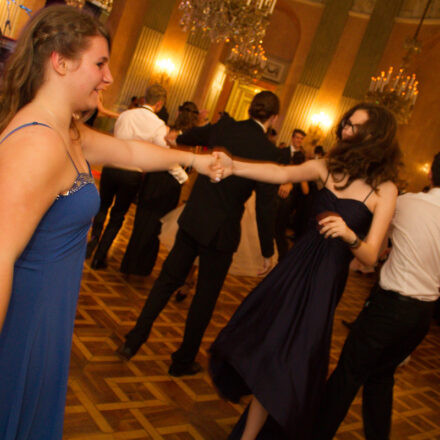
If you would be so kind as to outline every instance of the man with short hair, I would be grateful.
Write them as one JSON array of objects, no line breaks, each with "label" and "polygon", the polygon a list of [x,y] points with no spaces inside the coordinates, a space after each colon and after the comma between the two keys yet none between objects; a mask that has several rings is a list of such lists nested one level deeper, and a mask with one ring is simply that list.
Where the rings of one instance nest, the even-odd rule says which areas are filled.
[{"label": "man with short hair", "polygon": [[[289,222],[289,219],[293,209],[293,184],[289,182],[278,186],[278,204],[275,228],[275,237],[278,253],[278,262],[288,253],[288,244],[286,234]],[[300,152],[304,153],[303,143],[306,133],[302,130],[296,127],[293,131],[290,146],[281,149],[282,157],[282,163],[287,164],[293,164],[293,159],[296,152]]]},{"label": "man with short hair", "polygon": [[420,343],[428,331],[436,300],[440,297],[440,153],[437,153],[432,164],[430,176],[433,185],[428,193],[409,193],[398,197],[395,214],[391,224],[392,250],[381,271],[379,282],[373,288],[371,294],[359,316],[354,323],[345,343],[337,366],[328,380],[321,410],[316,422],[315,440],[325,440],[333,438],[359,389],[363,384],[363,415],[365,436],[367,440],[388,439],[390,434],[394,378],[395,369]]},{"label": "man with short hair", "polygon": [[122,139],[146,140],[160,146],[169,148],[165,140],[168,130],[164,122],[157,115],[166,102],[167,94],[166,90],[157,83],[147,88],[145,95],[145,103],[139,106],[121,113],[115,125],[115,135]]},{"label": "man with short hair", "polygon": [[[266,269],[270,269],[270,259],[273,254],[273,227],[276,205],[275,200],[276,186],[233,176],[215,184],[203,176],[199,175],[179,220],[179,227],[173,247],[163,265],[159,276],[151,290],[135,326],[126,336],[126,341],[117,351],[123,359],[130,359],[147,339],[153,324],[175,290],[183,284],[196,257],[200,257],[196,291],[188,313],[183,340],[179,349],[173,353],[169,374],[175,376],[194,375],[202,368],[195,360],[202,338],[211,318],[219,294],[240,240],[240,223],[244,209],[244,204],[254,189],[256,193],[256,203],[257,223],[261,249]],[[224,114],[217,123],[193,128],[176,138],[179,144],[193,146],[202,145],[210,148],[224,146],[235,156],[252,160],[275,161],[279,158],[279,150],[266,138],[266,132],[276,118],[279,110],[279,99],[273,92],[264,91],[254,96],[249,111],[250,119],[238,122]]]},{"label": "man with short hair", "polygon": [[[122,169],[114,167],[104,167],[100,178],[100,194],[101,200],[99,212],[95,217],[92,226],[91,239],[87,247],[87,257],[91,256],[95,248],[97,248],[91,263],[91,269],[103,269],[107,267],[107,253],[122,225],[126,214],[138,191],[142,181],[142,174],[141,169]],[[120,139],[141,140],[148,141],[160,146],[168,148],[164,138],[168,131],[164,122],[156,116],[156,112],[160,110],[166,101],[166,91],[161,85],[153,85],[147,88],[145,98],[147,103],[140,107],[129,109],[120,114],[115,124],[114,135]],[[180,192],[180,185],[167,171],[158,173],[152,173],[148,175],[162,175],[161,179],[169,182],[175,192]],[[102,235],[101,234],[106,217],[114,199],[108,223]],[[144,211],[143,206],[137,214],[138,223],[147,223],[143,217],[139,218]],[[183,173],[181,179],[185,178],[186,174],[181,167],[172,173]],[[141,189],[142,195],[146,186],[142,184]]]},{"label": "man with short hair", "polygon": [[[139,200],[135,216],[133,230],[125,253],[122,260],[120,270],[127,275],[137,275],[146,276],[150,274],[155,264],[159,248],[159,236],[161,229],[160,219],[177,206],[180,194],[181,186],[188,178],[187,174],[180,166],[176,165],[170,171],[149,173],[145,175],[139,190]],[[163,87],[157,84],[148,87],[145,96],[145,103],[139,108],[122,113],[120,120],[125,113],[127,117],[122,122],[124,127],[123,136],[130,139],[144,139],[169,149],[164,137],[168,134],[168,128],[158,114],[163,108],[166,102],[167,93]]]}]

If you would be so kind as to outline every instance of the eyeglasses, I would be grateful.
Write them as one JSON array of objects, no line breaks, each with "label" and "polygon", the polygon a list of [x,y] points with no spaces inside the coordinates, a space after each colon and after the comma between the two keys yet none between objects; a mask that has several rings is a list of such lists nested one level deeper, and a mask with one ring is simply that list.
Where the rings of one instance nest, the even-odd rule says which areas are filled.
[{"label": "eyeglasses", "polygon": [[351,128],[352,134],[356,134],[357,133],[359,128],[362,124],[354,124],[349,120],[351,119],[347,119],[347,120],[342,121],[342,128],[349,127]]}]

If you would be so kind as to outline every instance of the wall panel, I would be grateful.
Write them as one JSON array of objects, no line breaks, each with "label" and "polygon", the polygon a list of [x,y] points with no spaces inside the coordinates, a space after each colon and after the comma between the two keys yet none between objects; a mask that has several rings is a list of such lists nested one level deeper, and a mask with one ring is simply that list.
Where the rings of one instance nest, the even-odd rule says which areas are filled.
[{"label": "wall panel", "polygon": [[174,80],[171,84],[168,90],[167,108],[170,115],[170,123],[173,123],[177,115],[179,105],[180,105],[185,101],[191,101],[193,97],[206,56],[206,50],[201,49],[190,44],[186,44],[185,47],[182,62],[178,72]]},{"label": "wall panel", "polygon": [[118,101],[118,107],[119,111],[124,110],[129,103],[131,96],[139,96],[144,94],[147,86],[149,85],[149,80],[152,74],[157,53],[163,37],[163,34],[146,27],[143,27],[142,31],[129,67]]},{"label": "wall panel", "polygon": [[318,93],[319,89],[302,84],[298,84],[291,101],[281,130],[278,137],[278,142],[285,142],[290,143],[292,132],[294,128],[299,128],[306,131],[310,122],[310,115],[313,103]]}]

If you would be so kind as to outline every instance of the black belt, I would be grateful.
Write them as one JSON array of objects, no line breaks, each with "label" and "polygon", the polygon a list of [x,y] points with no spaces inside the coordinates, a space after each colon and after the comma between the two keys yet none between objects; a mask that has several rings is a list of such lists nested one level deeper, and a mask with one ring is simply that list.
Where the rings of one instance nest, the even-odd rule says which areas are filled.
[{"label": "black belt", "polygon": [[399,293],[395,291],[387,290],[386,290],[382,288],[378,285],[376,290],[377,292],[394,298],[400,301],[416,303],[420,304],[421,303],[425,303],[425,302],[412,297],[406,296]]}]

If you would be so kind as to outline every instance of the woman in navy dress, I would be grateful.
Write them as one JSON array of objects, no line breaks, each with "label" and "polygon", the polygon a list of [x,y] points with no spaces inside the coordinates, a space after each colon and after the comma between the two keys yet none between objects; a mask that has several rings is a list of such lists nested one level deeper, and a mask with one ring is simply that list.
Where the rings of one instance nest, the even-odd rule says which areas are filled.
[{"label": "woman in navy dress", "polygon": [[376,105],[362,103],[348,111],[337,128],[338,142],[326,159],[312,160],[300,165],[280,167],[274,164],[260,164],[235,161],[220,153],[225,177],[231,174],[277,184],[320,179],[325,186],[315,195],[311,215],[304,233],[284,259],[272,271],[246,298],[211,347],[210,373],[221,395],[235,402],[243,395],[252,394],[254,398],[231,434],[230,439],[296,439],[303,440],[312,439],[313,424],[326,379],[334,311],[345,286],[350,260],[355,256],[366,264],[373,264],[376,260],[393,214],[397,193],[396,181],[402,154],[395,139],[396,125],[394,117],[385,109]]},{"label": "woman in navy dress", "polygon": [[99,198],[87,163],[117,164],[121,166],[139,166],[146,171],[166,170],[176,163],[194,167],[214,179],[217,175],[209,169],[213,158],[181,151],[164,149],[145,142],[122,141],[95,131],[74,121],[73,114],[97,107],[99,91],[112,83],[109,67],[109,40],[107,32],[98,21],[74,8],[65,6],[53,6],[43,9],[28,23],[21,36],[5,70],[0,97],[0,408],[0,439],[5,440],[61,440],[72,334],[77,300],[86,246],[86,236],[91,220],[99,205]]}]

